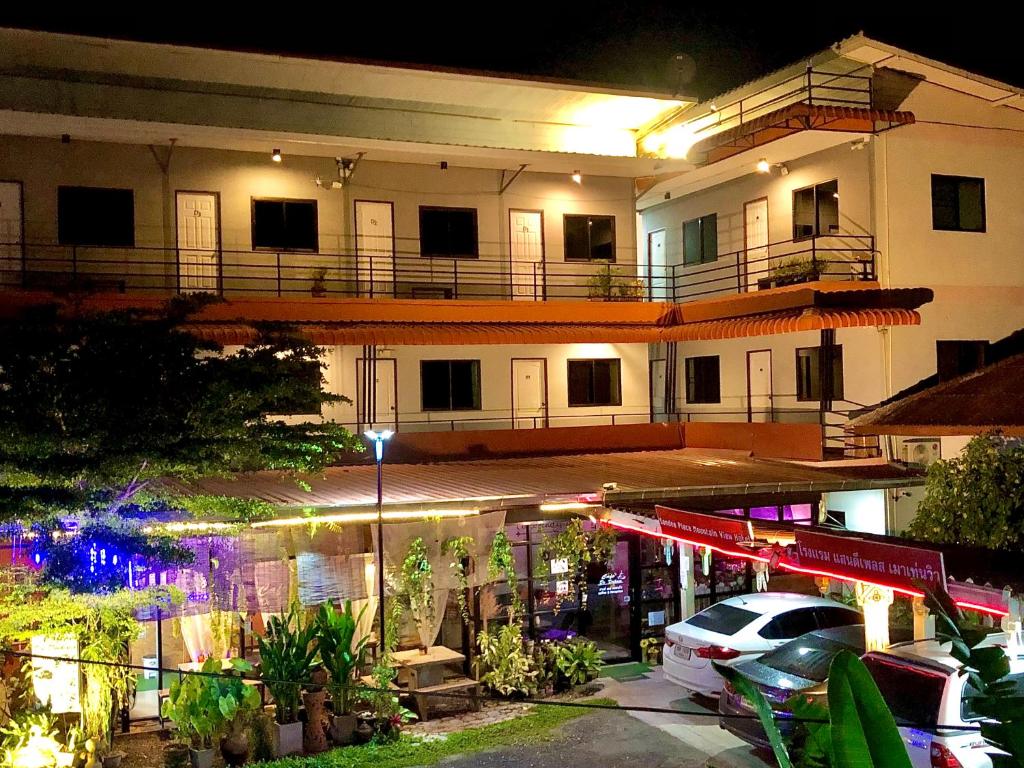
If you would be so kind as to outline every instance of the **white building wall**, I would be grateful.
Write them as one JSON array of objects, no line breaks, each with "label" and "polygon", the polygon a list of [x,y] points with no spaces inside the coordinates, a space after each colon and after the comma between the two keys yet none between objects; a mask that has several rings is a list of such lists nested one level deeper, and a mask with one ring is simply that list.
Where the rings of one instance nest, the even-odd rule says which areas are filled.
[{"label": "white building wall", "polygon": [[[581,426],[648,422],[650,417],[648,350],[645,344],[599,344],[412,346],[399,346],[378,350],[379,358],[394,358],[397,372],[398,429],[429,431],[452,429],[452,420],[458,430],[510,428],[512,415],[512,360],[516,358],[542,358],[547,361],[548,409],[551,426]],[[422,411],[420,365],[422,360],[479,360],[481,371],[481,411]],[[567,369],[569,360],[620,358],[622,405],[616,406],[577,407],[568,405]],[[362,354],[362,347],[331,346],[326,349],[327,390],[350,398],[353,403],[336,405],[326,409],[324,416],[345,424],[357,423],[357,360]]]},{"label": "white building wall", "polygon": [[[499,170],[395,163],[360,161],[350,184],[343,191],[316,187],[313,179],[319,175],[327,185],[338,177],[334,159],[286,155],[280,164],[270,161],[270,144],[266,154],[178,146],[169,153],[166,177],[159,163],[167,159],[168,148],[135,145],[5,136],[0,144],[0,179],[23,182],[26,243],[57,243],[57,188],[62,185],[131,188],[135,197],[135,241],[138,248],[167,248],[167,253],[152,253],[147,258],[167,264],[168,287],[172,286],[176,240],[175,191],[215,192],[219,195],[221,246],[224,251],[251,251],[252,197],[316,199],[320,255],[285,254],[287,265],[339,267],[349,264],[337,254],[354,254],[353,205],[356,200],[393,201],[397,253],[412,265],[429,273],[429,261],[419,257],[419,205],[476,208],[480,259],[497,265],[486,273],[507,281],[509,253],[509,209],[518,208],[543,211],[545,254],[552,282],[574,283],[578,291],[564,290],[559,295],[586,296],[586,280],[599,266],[564,262],[563,215],[569,212],[615,216],[616,261],[624,276],[635,274],[636,244],[632,179],[584,175],[582,184],[575,184],[568,175],[525,172],[501,195],[502,174]],[[273,265],[273,254],[247,254],[237,259]],[[464,259],[459,264],[468,271],[483,269],[476,260]],[[58,258],[66,249],[50,249],[45,255]],[[271,281],[255,287],[265,290],[275,288]],[[291,273],[309,278],[305,270]]]}]

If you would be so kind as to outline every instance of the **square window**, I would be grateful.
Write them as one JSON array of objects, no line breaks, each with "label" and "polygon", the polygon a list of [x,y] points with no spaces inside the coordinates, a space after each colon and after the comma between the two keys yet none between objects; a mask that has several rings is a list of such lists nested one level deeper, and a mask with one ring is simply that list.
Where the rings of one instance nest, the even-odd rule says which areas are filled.
[{"label": "square window", "polygon": [[686,376],[686,398],[688,403],[699,404],[720,403],[720,365],[719,356],[702,356],[685,358]]},{"label": "square window", "polygon": [[832,350],[831,370],[826,372],[829,386],[823,386],[821,361],[822,347],[800,348],[796,350],[797,401],[843,400],[844,395],[843,372],[842,345],[833,345]]},{"label": "square window", "polygon": [[931,178],[933,225],[933,230],[975,232],[986,232],[986,224],[984,179],[976,178],[933,174]]},{"label": "square window", "polygon": [[812,237],[839,234],[839,203],[838,180],[831,180],[814,186],[795,190],[793,194],[793,240]]},{"label": "square window", "polygon": [[457,208],[420,206],[419,211],[420,235],[420,249],[422,257],[461,258],[479,258],[477,211],[473,208]]},{"label": "square window", "polygon": [[607,261],[612,262],[616,261],[615,227],[615,216],[565,214],[563,220],[564,230],[564,256],[566,261]]},{"label": "square window", "polygon": [[134,192],[130,189],[60,186],[58,190],[58,240],[61,245],[76,245],[122,247],[131,247],[135,246],[134,227]]},{"label": "square window", "polygon": [[568,360],[567,376],[568,380],[568,406],[621,406],[621,366],[620,359],[613,359],[579,360]]},{"label": "square window", "polygon": [[421,362],[421,402],[423,411],[446,411],[481,410],[480,360],[426,360]]},{"label": "square window", "polygon": [[253,198],[252,203],[252,242],[254,250],[318,252],[318,223],[317,204],[316,200],[262,199]]},{"label": "square window", "polygon": [[690,265],[714,262],[717,258],[718,243],[717,238],[717,214],[709,214],[683,223],[683,265]]}]

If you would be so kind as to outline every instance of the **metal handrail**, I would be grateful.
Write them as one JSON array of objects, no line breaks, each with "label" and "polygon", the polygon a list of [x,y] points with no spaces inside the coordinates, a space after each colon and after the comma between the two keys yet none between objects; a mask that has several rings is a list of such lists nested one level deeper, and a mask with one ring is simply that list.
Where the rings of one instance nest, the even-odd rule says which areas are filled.
[{"label": "metal handrail", "polygon": [[[747,248],[718,255],[716,261],[698,265],[676,264],[648,268],[648,277],[640,279],[642,295],[630,270],[633,264],[611,265],[615,271],[613,296],[597,295],[591,283],[608,262],[565,262],[553,261],[514,263],[506,256],[470,258],[408,256],[380,257],[350,253],[317,253],[226,249],[206,252],[150,247],[71,246],[45,243],[17,244],[24,256],[0,258],[0,287],[80,287],[121,291],[183,292],[206,291],[222,294],[292,296],[306,294],[342,297],[467,298],[546,300],[564,298],[641,299],[683,302],[714,294],[743,292],[756,289],[763,278],[771,278],[782,260],[806,261],[812,279],[872,280],[875,276],[875,249],[872,235],[831,234],[769,243],[755,250],[768,255],[748,259]],[[211,257],[210,263],[203,263],[204,252]]]}]

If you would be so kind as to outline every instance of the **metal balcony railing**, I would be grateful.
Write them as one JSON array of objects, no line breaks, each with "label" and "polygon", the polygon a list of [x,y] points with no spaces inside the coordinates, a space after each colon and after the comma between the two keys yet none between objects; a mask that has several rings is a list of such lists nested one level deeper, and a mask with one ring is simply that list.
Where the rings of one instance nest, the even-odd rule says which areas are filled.
[{"label": "metal balcony railing", "polygon": [[812,280],[872,280],[875,276],[874,239],[868,235],[829,235],[766,245],[762,248],[720,254],[715,262],[697,265],[647,265],[645,276],[637,279],[635,263],[612,265],[602,262],[513,262],[507,257],[447,258],[400,254],[393,256],[228,250],[203,252],[151,247],[111,247],[40,244],[0,244],[0,288],[163,294],[206,292],[227,296],[329,297],[522,300],[644,300],[686,302],[714,295],[763,289]]}]

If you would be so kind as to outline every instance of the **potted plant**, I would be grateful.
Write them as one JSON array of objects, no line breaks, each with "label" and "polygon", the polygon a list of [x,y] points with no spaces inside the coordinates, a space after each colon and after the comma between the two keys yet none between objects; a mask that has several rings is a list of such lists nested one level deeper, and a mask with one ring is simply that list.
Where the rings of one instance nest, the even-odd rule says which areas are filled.
[{"label": "potted plant", "polygon": [[632,301],[641,300],[645,294],[645,283],[641,278],[634,279],[623,279],[617,283],[617,288],[618,296],[621,300]]},{"label": "potted plant", "polygon": [[593,641],[577,638],[563,644],[558,648],[556,656],[556,663],[558,683],[557,687],[567,689],[582,685],[595,679],[599,676],[603,663],[600,652]]},{"label": "potted plant", "polygon": [[327,295],[326,278],[328,271],[326,267],[319,267],[313,270],[312,276],[311,295],[314,297],[323,297]]},{"label": "potted plant", "polygon": [[[168,698],[163,701],[161,716],[175,723],[178,736],[190,745],[189,754],[192,768],[211,768],[214,759],[213,738],[223,729],[224,719],[219,706],[219,693],[215,679],[193,674],[189,674],[170,685]],[[203,671],[220,672],[220,663],[214,660],[207,660],[202,667]]]},{"label": "potted plant", "polygon": [[591,300],[609,300],[612,298],[617,271],[612,269],[610,262],[604,262],[603,266],[593,275],[587,280],[588,296]]},{"label": "potted plant", "polygon": [[779,264],[771,270],[769,277],[758,279],[758,288],[763,289],[798,284],[818,279],[818,268],[816,262],[798,257],[794,257]]},{"label": "potted plant", "polygon": [[[262,707],[259,693],[255,686],[247,685],[238,673],[251,671],[253,666],[243,659],[232,659],[232,669],[230,674],[214,679],[217,685],[218,705],[224,720],[224,733],[220,745],[222,757],[228,766],[240,766],[247,762],[251,749],[251,740],[249,728],[252,714]],[[220,663],[214,660],[214,664]]]},{"label": "potted plant", "polygon": [[330,732],[332,738],[338,745],[347,745],[353,742],[358,721],[351,708],[352,690],[358,671],[363,667],[366,645],[368,638],[364,636],[357,639],[358,626],[366,607],[361,610],[358,616],[353,613],[351,600],[345,600],[343,611],[336,611],[331,603],[321,606],[315,621],[317,644],[324,667],[330,675],[333,710]]},{"label": "potted plant", "polygon": [[302,723],[298,720],[302,685],[310,682],[310,674],[317,652],[315,640],[318,627],[312,622],[304,624],[297,604],[293,603],[285,617],[271,617],[267,622],[265,635],[258,638],[262,676],[266,678],[266,686],[275,701],[275,717],[271,739],[274,756],[278,757],[302,751]]}]

